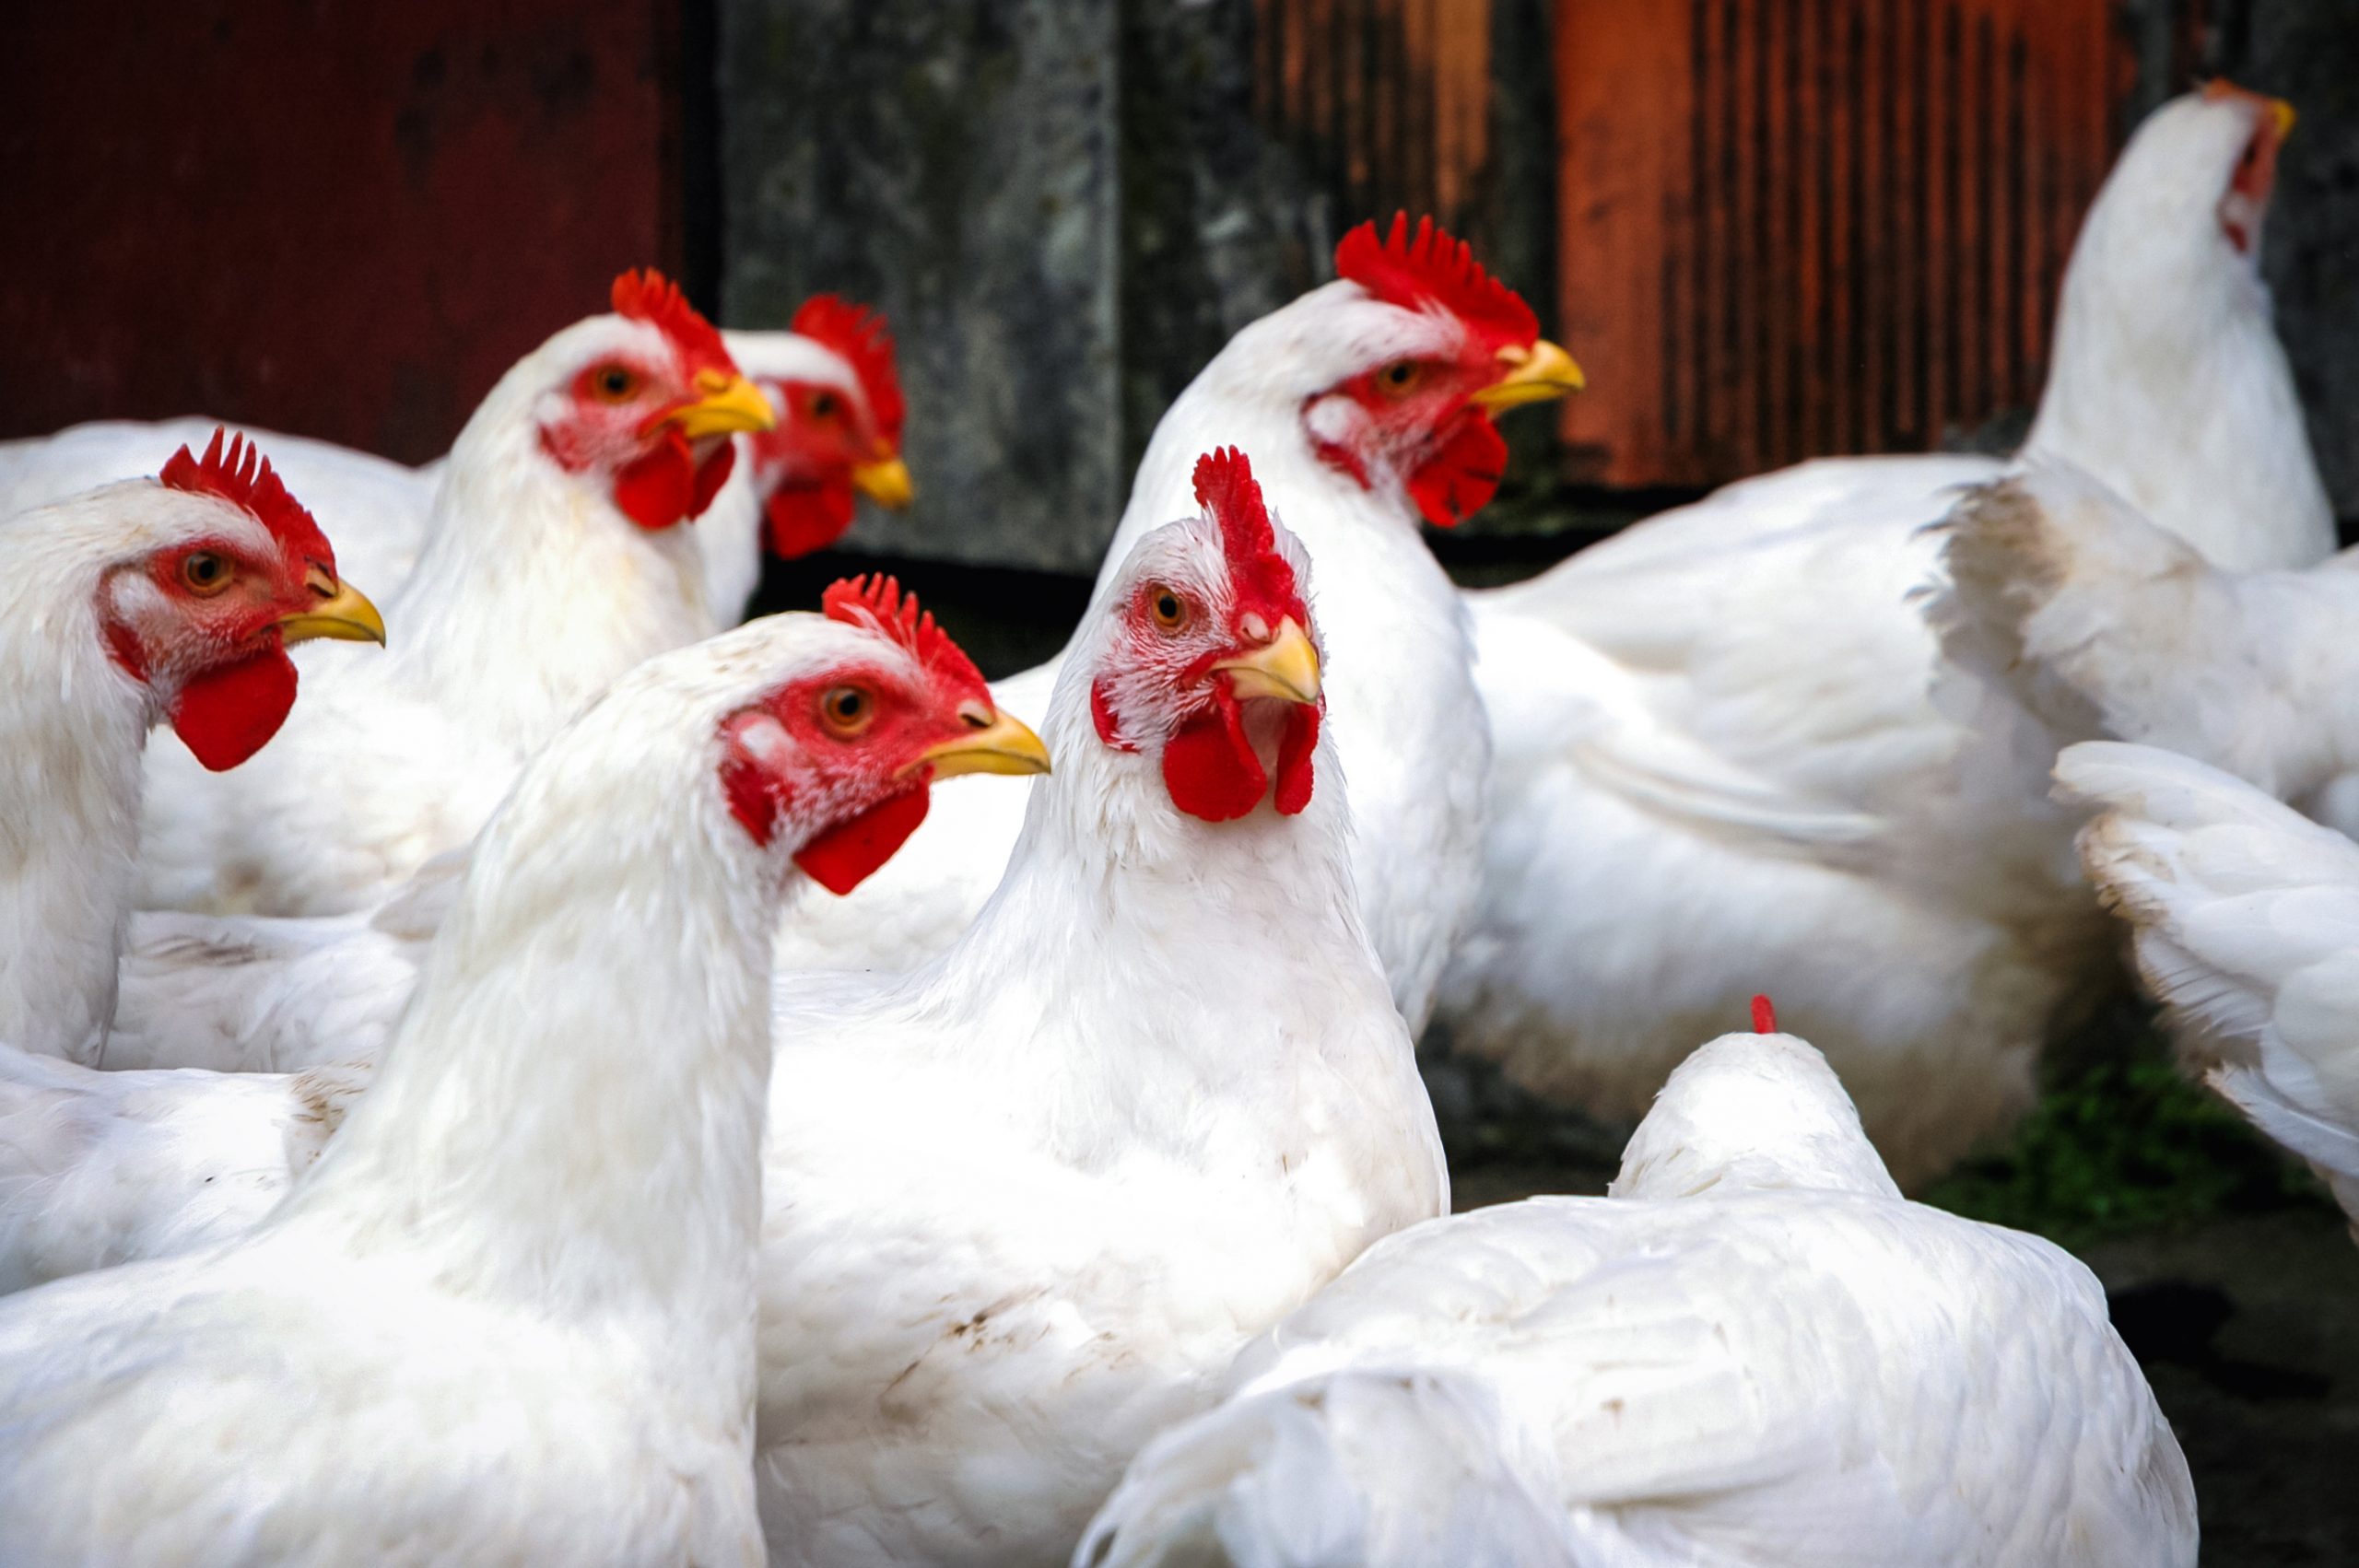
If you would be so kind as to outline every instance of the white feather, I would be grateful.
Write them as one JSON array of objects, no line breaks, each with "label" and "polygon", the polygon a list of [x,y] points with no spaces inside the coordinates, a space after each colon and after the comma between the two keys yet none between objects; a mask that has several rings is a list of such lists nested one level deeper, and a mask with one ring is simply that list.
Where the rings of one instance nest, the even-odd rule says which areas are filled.
[{"label": "white feather", "polygon": [[[1627,531],[1527,584],[1470,596],[1496,758],[1478,912],[1447,977],[1440,1019],[1453,1045],[1500,1061],[1519,1082],[1609,1116],[1633,1116],[1689,1041],[1736,1018],[1759,990],[1839,1066],[1873,1139],[1905,1185],[1925,1180],[2029,1106],[2032,1060],[2060,1008],[2105,958],[2104,928],[2071,864],[2069,817],[2046,798],[2046,774],[2060,738],[1999,673],[1945,661],[1920,603],[1939,579],[1938,542],[1924,533],[1966,486],[1998,478],[2000,464],[1966,457],[1822,461],[1743,483]],[[2331,548],[2331,523],[2257,271],[2220,233],[2215,208],[2260,110],[2250,99],[2187,98],[2162,109],[2139,130],[2093,209],[2069,267],[2051,377],[2029,452],[2071,460],[2148,501],[2165,528],[2223,560],[2307,565]]]},{"label": "white feather", "polygon": [[1422,1224],[1375,1246],[1332,1284],[1243,1352],[1227,1378],[1227,1401],[1143,1451],[1074,1556],[1075,1568],[1341,1563],[1380,1568],[1436,1562],[1622,1568],[1844,1568],[1890,1563],[1935,1568],[2013,1562],[2159,1568],[2196,1562],[2196,1506],[2182,1455],[2084,1268],[2048,1243],[1901,1200],[1824,1059],[1791,1036],[1739,1036],[1708,1044],[1675,1072],[1637,1133],[1610,1199],[1541,1199]]},{"label": "white feather", "polygon": [[2056,769],[2061,793],[2096,812],[2080,839],[2083,862],[2108,905],[2132,926],[2141,974],[2168,1012],[2184,1052],[2210,1072],[2211,1082],[2268,1134],[2317,1166],[2359,1225],[2359,846],[2207,764],[2145,746],[2091,742],[2066,750]]}]

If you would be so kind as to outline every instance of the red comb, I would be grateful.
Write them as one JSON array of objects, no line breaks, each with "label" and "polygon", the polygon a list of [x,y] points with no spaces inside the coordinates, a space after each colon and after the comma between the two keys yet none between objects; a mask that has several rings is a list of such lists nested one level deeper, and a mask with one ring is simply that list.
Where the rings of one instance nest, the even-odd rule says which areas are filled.
[{"label": "red comb", "polygon": [[980,692],[988,690],[981,675],[966,654],[935,622],[930,614],[922,612],[915,594],[903,594],[893,576],[865,575],[836,581],[822,593],[822,608],[827,618],[889,636],[908,649],[926,670],[957,685],[969,686]]},{"label": "red comb", "polygon": [[613,310],[626,318],[654,325],[670,339],[692,369],[712,368],[735,372],[736,369],[717,330],[690,305],[677,286],[652,267],[635,272],[626,271],[615,279],[610,295]]},{"label": "red comb", "polygon": [[1201,456],[1192,474],[1196,501],[1217,523],[1240,606],[1262,608],[1275,619],[1287,614],[1304,617],[1293,568],[1279,552],[1262,495],[1243,451],[1231,446]]},{"label": "red comb", "polygon": [[1419,219],[1413,238],[1405,213],[1396,213],[1389,236],[1380,239],[1373,219],[1348,231],[1338,243],[1334,260],[1338,277],[1356,283],[1378,299],[1409,310],[1437,305],[1451,312],[1476,333],[1500,346],[1531,345],[1539,336],[1538,318],[1519,294],[1489,275],[1473,258],[1471,247],[1439,228],[1429,216]]},{"label": "red comb", "polygon": [[1772,1001],[1766,995],[1756,994],[1751,1000],[1751,1013],[1754,1032],[1762,1035],[1778,1033]]},{"label": "red comb", "polygon": [[334,570],[333,550],[310,512],[291,497],[266,460],[242,435],[231,437],[225,427],[217,427],[201,461],[184,445],[164,464],[158,476],[161,485],[180,491],[215,496],[241,508],[260,521],[281,545]]},{"label": "red comb", "polygon": [[828,293],[812,297],[798,310],[789,329],[821,344],[845,358],[854,369],[880,430],[898,451],[905,415],[905,402],[898,378],[894,344],[883,314]]}]

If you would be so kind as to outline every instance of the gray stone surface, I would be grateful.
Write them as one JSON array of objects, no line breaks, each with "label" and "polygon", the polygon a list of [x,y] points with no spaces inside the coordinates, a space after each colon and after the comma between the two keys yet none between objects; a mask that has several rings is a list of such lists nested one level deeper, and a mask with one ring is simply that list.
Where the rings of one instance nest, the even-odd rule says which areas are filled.
[{"label": "gray stone surface", "polygon": [[906,454],[921,490],[917,507],[898,516],[865,509],[852,543],[878,553],[1092,570],[1128,486],[1119,420],[1119,333],[1112,284],[1119,224],[1115,154],[1115,11],[1098,0],[722,0],[719,44],[723,206],[722,315],[732,326],[783,326],[806,294],[830,288],[884,308],[895,332],[910,413]]}]

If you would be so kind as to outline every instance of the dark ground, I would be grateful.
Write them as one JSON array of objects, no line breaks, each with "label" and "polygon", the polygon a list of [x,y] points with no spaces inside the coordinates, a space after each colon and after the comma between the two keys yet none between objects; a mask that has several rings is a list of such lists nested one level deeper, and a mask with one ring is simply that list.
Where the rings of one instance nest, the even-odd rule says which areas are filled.
[{"label": "dark ground", "polygon": [[[2206,1568],[2296,1568],[2359,1563],[2359,1248],[2317,1183],[2177,1071],[2142,1006],[2127,1001],[2106,1009],[2050,1051],[2044,1100],[2010,1141],[1937,1184],[1925,1199],[1961,1213],[2042,1235],[2081,1256],[2107,1288],[2117,1328],[2141,1362],[2186,1451],[2199,1495]],[[1628,1129],[1601,1127],[1517,1093],[1488,1069],[1449,1062],[1428,1068],[1461,1211],[1540,1193],[1602,1193]],[[898,569],[991,676],[1012,673],[1053,653],[1087,603],[1088,580],[1052,574],[822,556],[771,570],[761,609],[813,604],[824,585],[851,570]],[[1462,583],[1496,583],[1529,575],[1629,519],[1621,506],[1582,519],[1594,526],[1554,540],[1512,534],[1436,539],[1445,564]]]}]

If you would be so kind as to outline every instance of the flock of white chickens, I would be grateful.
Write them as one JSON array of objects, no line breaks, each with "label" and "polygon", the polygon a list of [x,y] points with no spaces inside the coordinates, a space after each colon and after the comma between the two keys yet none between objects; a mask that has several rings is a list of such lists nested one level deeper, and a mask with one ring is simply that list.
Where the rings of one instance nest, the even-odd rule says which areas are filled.
[{"label": "flock of white chickens", "polygon": [[[2196,1067],[2359,1212],[2359,731],[2334,632],[2357,611],[2255,260],[2286,107],[2219,83],[2152,115],[2122,155],[2073,251],[2038,422],[2014,462],[1931,456],[1818,462],[1728,487],[1504,591],[1460,593],[1419,537],[1488,501],[1508,457],[1492,416],[1581,384],[1522,299],[1428,223],[1346,234],[1332,281],[1238,332],[1157,427],[1084,620],[1055,661],[992,685],[892,581],[838,583],[820,610],[738,626],[761,558],[832,542],[861,494],[908,500],[891,345],[875,317],[821,298],[784,333],[719,333],[651,272],[517,363],[425,471],[283,436],[225,439],[211,424],[88,426],[0,451],[0,1563],[1533,1565],[2193,1564],[2197,1504],[2181,1453],[2086,1270],[2051,1246],[1902,1197],[2025,1110],[2051,1022],[2104,983],[2121,916]],[[1539,1093],[1638,1125],[1607,1199],[1545,1198],[1458,1216],[1414,1047],[1429,1024]]]}]

